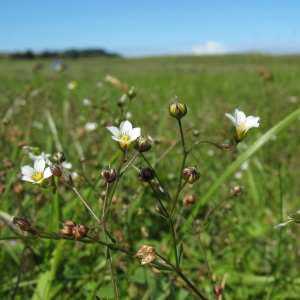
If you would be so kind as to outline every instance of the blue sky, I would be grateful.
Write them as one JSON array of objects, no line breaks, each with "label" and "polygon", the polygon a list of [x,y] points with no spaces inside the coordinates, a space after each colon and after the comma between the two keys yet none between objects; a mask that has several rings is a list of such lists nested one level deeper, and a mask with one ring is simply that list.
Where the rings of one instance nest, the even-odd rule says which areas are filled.
[{"label": "blue sky", "polygon": [[38,52],[46,50],[64,50],[72,48],[84,49],[89,48],[99,48],[128,57],[162,55],[199,54],[220,54],[224,53],[258,51],[277,53],[300,53],[300,0],[169,0],[88,0],[84,1],[74,0],[35,0],[0,0],[0,52],[32,50]]}]

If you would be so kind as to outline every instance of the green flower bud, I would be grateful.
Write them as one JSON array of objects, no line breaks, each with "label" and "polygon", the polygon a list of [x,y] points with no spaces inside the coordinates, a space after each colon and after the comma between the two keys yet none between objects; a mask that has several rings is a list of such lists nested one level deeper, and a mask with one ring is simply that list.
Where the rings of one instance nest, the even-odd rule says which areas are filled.
[{"label": "green flower bud", "polygon": [[179,120],[186,115],[187,111],[187,108],[185,104],[181,102],[177,101],[174,101],[169,107],[169,111],[170,115],[178,120]]},{"label": "green flower bud", "polygon": [[127,94],[130,99],[133,99],[136,95],[137,94],[134,87],[132,87],[128,90]]},{"label": "green flower bud", "polygon": [[150,150],[152,146],[153,142],[153,139],[148,135],[140,135],[135,141],[135,149],[139,152],[146,152]]}]

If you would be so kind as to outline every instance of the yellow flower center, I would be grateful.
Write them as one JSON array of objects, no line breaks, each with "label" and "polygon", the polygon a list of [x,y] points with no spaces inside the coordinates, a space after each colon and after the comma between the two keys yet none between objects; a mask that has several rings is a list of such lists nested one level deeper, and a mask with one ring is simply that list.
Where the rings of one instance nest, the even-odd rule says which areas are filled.
[{"label": "yellow flower center", "polygon": [[43,179],[43,173],[36,172],[32,178],[35,182],[38,182]]},{"label": "yellow flower center", "polygon": [[124,141],[126,143],[130,140],[130,136],[128,135],[123,134],[125,135],[120,135],[120,139]]},{"label": "yellow flower center", "polygon": [[243,129],[244,127],[244,131],[246,129],[246,125],[243,123],[239,123],[238,125],[242,127]]}]

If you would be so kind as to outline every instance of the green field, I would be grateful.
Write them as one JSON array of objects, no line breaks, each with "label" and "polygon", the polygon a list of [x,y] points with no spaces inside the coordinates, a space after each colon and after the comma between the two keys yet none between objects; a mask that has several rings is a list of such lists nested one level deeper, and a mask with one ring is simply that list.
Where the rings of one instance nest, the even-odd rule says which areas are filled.
[{"label": "green field", "polygon": [[[61,72],[52,71],[50,60],[18,60],[0,59],[0,103],[2,118],[1,128],[0,211],[0,299],[98,299],[180,299],[299,299],[300,287],[299,265],[300,255],[297,234],[300,228],[295,222],[274,231],[274,226],[287,221],[289,215],[298,211],[300,187],[299,171],[300,95],[300,56],[272,56],[255,54],[243,55],[188,57],[161,57],[134,59],[110,58],[66,60],[66,68]],[[21,167],[34,164],[23,145],[39,148],[36,152],[52,153],[63,151],[71,167],[75,188],[101,221],[99,223],[86,208],[70,184],[56,177],[56,191],[51,180],[46,181],[52,186],[45,188],[21,180]],[[135,157],[136,149],[130,149],[123,154],[106,126],[117,126],[127,118],[134,127],[140,127],[142,134],[149,134],[154,141],[151,150]],[[234,126],[224,113],[234,113],[236,107],[247,115],[260,116],[260,127],[251,129],[246,138],[234,150],[224,151],[202,141],[232,145]],[[66,219],[90,227],[88,237],[76,240],[58,233]],[[182,143],[178,121],[170,116],[168,108],[177,99],[187,106],[188,112],[181,120],[185,149]],[[151,264],[141,265],[141,260],[134,256],[142,244],[154,247],[158,258]],[[125,167],[125,172],[115,182],[106,185],[100,174],[108,165],[116,169]],[[179,180],[182,168],[196,166],[201,175],[199,180],[192,184]],[[150,184],[138,180],[139,167],[151,167],[157,175]],[[26,218],[34,228],[34,233],[23,231],[11,223],[11,216]],[[182,204],[183,197],[194,194],[196,203],[190,207]],[[107,80],[107,74],[119,79],[123,90]],[[138,94],[131,101],[126,93],[132,86]],[[242,187],[242,195],[232,196],[232,187]],[[174,210],[171,220],[160,215],[163,206],[169,215]],[[184,150],[196,144],[183,162]],[[88,122],[98,127],[91,131],[85,127]],[[66,86],[76,80],[77,86],[72,90]]]}]

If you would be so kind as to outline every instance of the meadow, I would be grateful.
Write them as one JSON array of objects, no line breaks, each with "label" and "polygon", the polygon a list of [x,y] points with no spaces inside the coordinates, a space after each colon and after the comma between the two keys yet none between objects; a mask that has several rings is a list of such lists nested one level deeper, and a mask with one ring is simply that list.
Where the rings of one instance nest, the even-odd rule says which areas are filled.
[{"label": "meadow", "polygon": [[[299,299],[300,279],[299,273],[300,249],[297,234],[300,228],[296,220],[274,231],[274,226],[288,221],[288,215],[298,212],[300,185],[299,175],[300,91],[300,55],[280,56],[249,54],[250,55],[159,57],[134,59],[112,58],[89,58],[65,61],[66,68],[59,73],[51,68],[52,60],[18,60],[0,59],[0,103],[2,118],[1,128],[0,211],[0,299],[7,299],[229,299]],[[27,152],[35,154],[45,153],[52,154],[63,151],[70,169],[62,169],[64,175],[47,181],[50,186],[44,187],[22,180],[21,167],[34,164]],[[142,153],[133,148],[121,151],[106,126],[118,126],[123,120],[129,120],[133,127],[140,127],[143,135],[149,134],[153,140],[152,148]],[[247,115],[259,116],[260,127],[250,129],[246,138],[233,149],[225,151],[209,143],[233,145],[234,126],[224,113],[234,114],[235,109],[243,110]],[[67,219],[88,226],[89,234],[76,238],[60,233]],[[156,260],[141,265],[141,257],[135,256],[143,244],[155,248]],[[187,106],[187,114],[179,120],[169,114],[169,105],[178,100]],[[196,182],[188,182],[181,178],[182,168],[195,166],[201,175]],[[106,168],[117,171],[115,182],[106,182],[101,175]],[[155,171],[154,178],[138,180],[144,167]],[[12,215],[27,220],[22,230],[11,222]],[[95,219],[79,197],[84,199],[95,214]],[[192,195],[193,202],[189,205],[184,201]],[[192,149],[186,157],[186,149]]]}]

